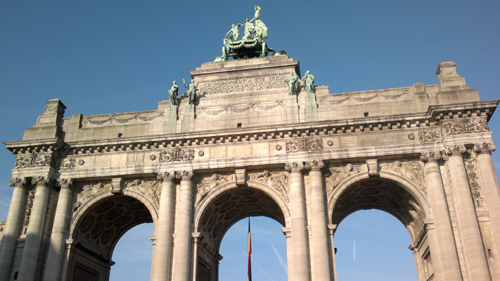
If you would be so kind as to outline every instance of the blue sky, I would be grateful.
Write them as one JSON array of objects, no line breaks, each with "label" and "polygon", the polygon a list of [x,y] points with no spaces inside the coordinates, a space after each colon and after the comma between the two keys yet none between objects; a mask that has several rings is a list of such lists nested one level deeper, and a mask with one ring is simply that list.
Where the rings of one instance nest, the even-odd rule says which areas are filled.
[{"label": "blue sky", "polygon": [[[65,117],[79,112],[85,115],[156,109],[158,101],[167,99],[171,80],[190,79],[189,72],[220,55],[222,39],[233,23],[239,23],[252,16],[254,2],[240,1],[0,1],[0,141],[22,140],[23,130],[33,126],[48,100],[59,97],[67,107]],[[456,61],[459,75],[464,76],[469,86],[478,89],[482,100],[499,99],[500,47],[500,1],[477,1],[449,0],[398,1],[394,0],[366,1],[349,1],[269,1],[258,3],[262,9],[260,16],[269,29],[268,45],[276,50],[286,50],[290,57],[300,61],[302,73],[308,69],[315,75],[317,85],[329,85],[331,93],[411,86],[416,82],[435,85],[438,81],[435,71],[441,61]],[[367,280],[357,274],[362,271],[371,273],[372,281],[376,273],[386,273],[388,261],[374,250],[365,256],[361,253],[367,233],[376,238],[390,237],[389,241],[396,240],[382,229],[400,229],[405,246],[393,247],[410,257],[410,270],[414,270],[413,257],[407,248],[409,238],[403,226],[390,216],[372,212],[365,214],[361,212],[348,217],[339,227],[337,247],[340,255],[350,253],[339,272],[339,280]],[[271,275],[283,271],[278,257],[270,245],[274,245],[282,257],[286,257],[279,224],[255,219],[255,241],[261,228],[265,239],[261,243],[267,250],[265,257],[275,257],[274,263],[262,261],[262,270],[267,276],[254,267],[255,280],[285,280],[285,275]],[[6,218],[12,190],[7,184],[16,158],[5,148],[0,153],[0,221]],[[386,268],[371,270],[361,262],[370,257],[386,262]],[[489,122],[494,139],[498,139],[500,113],[496,113]],[[240,255],[245,246],[228,244],[229,252],[221,255],[228,257]],[[133,229],[123,240],[141,236],[149,244],[147,235],[152,234],[151,225],[145,225],[147,234],[135,234]],[[124,275],[111,275],[116,280],[137,280],[118,267],[119,261],[114,269]],[[246,228],[236,224],[227,235],[227,242],[241,235],[238,231]],[[135,255],[127,249],[124,258],[149,256],[147,250]],[[496,151],[493,155],[498,172],[500,159]],[[367,223],[380,220],[380,224],[368,228]],[[237,267],[223,264],[233,258],[224,258],[220,266]],[[383,280],[404,280],[394,275]],[[232,276],[232,280],[244,280],[245,274],[240,277]],[[354,261],[353,256],[354,244],[358,252]],[[351,223],[353,232],[341,233],[349,228]],[[121,260],[116,253],[115,261]]]}]

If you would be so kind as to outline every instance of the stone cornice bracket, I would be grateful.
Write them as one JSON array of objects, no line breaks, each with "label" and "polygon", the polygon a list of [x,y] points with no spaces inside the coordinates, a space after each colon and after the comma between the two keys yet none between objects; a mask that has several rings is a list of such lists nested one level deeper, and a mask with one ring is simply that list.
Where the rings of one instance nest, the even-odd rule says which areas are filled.
[{"label": "stone cornice bracket", "polygon": [[235,174],[236,184],[239,185],[246,185],[246,169],[235,169]]},{"label": "stone cornice bracket", "polygon": [[175,172],[165,172],[163,173],[158,173],[157,178],[158,181],[172,181],[175,177]]},{"label": "stone cornice bracket", "polygon": [[289,171],[290,172],[300,172],[304,169],[304,165],[303,162],[290,162],[292,163],[287,163],[285,166],[285,170]]},{"label": "stone cornice bracket", "polygon": [[45,176],[36,176],[31,179],[32,186],[48,186],[51,181],[52,180]]},{"label": "stone cornice bracket", "polygon": [[112,188],[111,193],[115,195],[122,194],[123,192],[124,183],[123,178],[119,177],[118,178],[114,178],[110,179],[113,181],[111,182]]},{"label": "stone cornice bracket", "polygon": [[378,177],[380,176],[379,171],[378,159],[366,159],[366,163],[368,170],[369,177]]},{"label": "stone cornice bracket", "polygon": [[473,149],[473,151],[477,153],[478,154],[482,153],[489,154],[497,149],[494,143],[492,142],[485,142],[483,143],[475,143]]},{"label": "stone cornice bracket", "polygon": [[71,188],[73,184],[73,180],[70,178],[62,178],[57,180],[57,185],[59,185],[61,189],[69,189]]},{"label": "stone cornice bracket", "polygon": [[438,152],[425,152],[421,154],[420,159],[421,161],[425,163],[426,162],[436,162],[442,158],[441,154]]},{"label": "stone cornice bracket", "polygon": [[177,173],[176,177],[178,178],[180,177],[182,181],[187,181],[192,180],[192,179],[194,175],[193,171],[189,170],[183,170],[185,171],[179,172]]},{"label": "stone cornice bracket", "polygon": [[11,178],[9,181],[9,186],[14,187],[22,187],[22,186],[26,185],[26,178]]},{"label": "stone cornice bracket", "polygon": [[442,154],[444,160],[447,160],[449,156],[460,156],[464,153],[467,152],[465,145],[461,144],[463,145],[457,145],[447,146],[443,149]]},{"label": "stone cornice bracket", "polygon": [[305,168],[314,171],[320,171],[325,166],[322,160],[313,160],[305,163]]}]

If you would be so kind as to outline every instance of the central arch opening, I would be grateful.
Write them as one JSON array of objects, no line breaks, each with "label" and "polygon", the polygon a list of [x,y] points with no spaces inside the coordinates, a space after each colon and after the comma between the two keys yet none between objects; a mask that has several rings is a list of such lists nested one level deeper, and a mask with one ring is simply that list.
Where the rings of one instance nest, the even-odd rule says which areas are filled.
[{"label": "central arch opening", "polygon": [[[211,281],[224,280],[219,278],[219,264],[222,263],[221,246],[222,240],[230,228],[234,225],[236,231],[242,227],[238,222],[245,224],[245,240],[247,237],[248,220],[243,220],[248,217],[260,216],[269,218],[267,222],[274,221],[275,226],[272,228],[280,235],[285,243],[285,238],[280,229],[286,225],[283,211],[280,206],[264,188],[242,187],[232,187],[214,196],[204,208],[197,224],[197,229],[199,233],[198,242],[196,246],[195,255],[197,257],[196,270],[196,276],[198,281]],[[242,248],[245,249],[246,242]],[[256,230],[260,230],[256,225]],[[268,246],[272,249],[272,245]]]}]

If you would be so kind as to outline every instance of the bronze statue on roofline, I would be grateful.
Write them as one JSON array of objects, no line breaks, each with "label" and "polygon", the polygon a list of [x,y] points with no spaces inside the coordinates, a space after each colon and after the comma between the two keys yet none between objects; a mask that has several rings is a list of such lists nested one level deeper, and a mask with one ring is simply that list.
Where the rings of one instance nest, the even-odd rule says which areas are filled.
[{"label": "bronze statue on roofline", "polygon": [[[268,29],[264,23],[260,19],[260,12],[261,8],[257,5],[254,6],[255,12],[253,19],[247,18],[245,23],[233,24],[231,29],[227,33],[223,40],[224,47],[222,47],[222,56],[217,57],[214,61],[226,61],[230,56],[234,59],[241,59],[259,57],[262,53],[262,56],[266,56],[270,53],[274,53],[274,55],[278,55],[284,53],[283,51],[279,53],[268,47],[264,39],[268,37]],[[244,35],[241,40],[237,40],[240,35],[238,28],[244,25]]]}]

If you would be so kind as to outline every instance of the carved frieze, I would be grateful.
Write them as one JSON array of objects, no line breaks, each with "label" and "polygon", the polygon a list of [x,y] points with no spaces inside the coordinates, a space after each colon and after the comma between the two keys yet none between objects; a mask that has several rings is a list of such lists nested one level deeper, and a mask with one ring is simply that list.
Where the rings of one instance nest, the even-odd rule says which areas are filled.
[{"label": "carved frieze", "polygon": [[177,147],[173,148],[175,149],[160,152],[159,157],[159,162],[162,163],[166,162],[183,161],[191,161],[195,158],[194,149],[184,149]]},{"label": "carved frieze", "polygon": [[323,150],[323,140],[319,138],[300,138],[302,139],[297,139],[289,141],[286,142],[286,153],[296,152],[303,151],[319,151]]},{"label": "carved frieze", "polygon": [[51,154],[40,155],[35,153],[30,153],[32,154],[24,155],[20,156],[16,159],[15,168],[19,169],[20,168],[41,167],[50,166],[53,164],[53,158]]},{"label": "carved frieze", "polygon": [[266,170],[260,173],[250,173],[249,175],[250,181],[254,181],[261,182],[275,189],[282,197],[286,202],[289,202],[288,191],[289,193],[289,188],[288,179],[289,175],[287,172],[271,171]]},{"label": "carved frieze", "polygon": [[103,193],[106,192],[111,192],[112,188],[112,187],[110,182],[100,182],[98,183],[88,183],[81,185],[77,188],[77,192],[76,201],[74,205],[73,212],[77,211],[79,207],[85,203],[87,201],[93,197]]},{"label": "carved frieze", "polygon": [[426,192],[424,179],[423,168],[421,162],[417,161],[405,162],[395,161],[391,163],[383,163],[380,165],[381,169],[398,174],[402,176],[410,181],[419,187],[422,191]]},{"label": "carved frieze", "polygon": [[419,132],[418,133],[418,138],[419,142],[423,143],[430,142],[434,142],[440,138],[441,138],[441,134],[439,130],[437,129],[424,129]]},{"label": "carved frieze", "polygon": [[213,174],[212,176],[202,177],[198,179],[196,183],[197,191],[197,195],[196,202],[198,203],[205,198],[208,193],[212,190],[217,188],[220,185],[227,182],[234,181],[235,181],[234,176],[234,174],[229,175]]},{"label": "carved frieze", "polygon": [[469,182],[470,187],[472,196],[476,207],[482,207],[484,201],[482,189],[480,183],[477,166],[477,159],[475,158],[469,158],[471,159],[464,160],[465,164],[466,171]]},{"label": "carved frieze", "polygon": [[366,170],[365,165],[361,164],[356,164],[354,165],[350,163],[345,166],[335,167],[328,167],[331,174],[326,176],[326,184],[327,198],[331,197],[336,187],[342,182],[346,179],[351,176],[359,173]]},{"label": "carved frieze", "polygon": [[210,94],[233,93],[238,92],[253,91],[266,90],[280,88],[284,88],[287,86],[283,80],[282,76],[278,75],[274,76],[260,78],[248,79],[236,79],[213,82],[206,82],[200,86],[201,92],[206,92]]},{"label": "carved frieze", "polygon": [[67,170],[74,169],[76,166],[76,159],[70,159],[66,158],[61,161],[60,168],[62,170]]},{"label": "carved frieze", "polygon": [[474,133],[485,132],[489,131],[488,123],[485,119],[479,118],[464,118],[460,119],[442,122],[441,127],[442,125],[443,135],[454,135],[470,133]]}]

